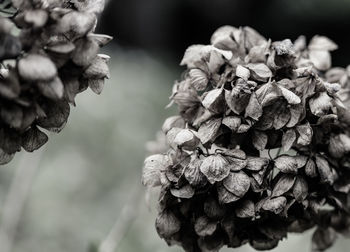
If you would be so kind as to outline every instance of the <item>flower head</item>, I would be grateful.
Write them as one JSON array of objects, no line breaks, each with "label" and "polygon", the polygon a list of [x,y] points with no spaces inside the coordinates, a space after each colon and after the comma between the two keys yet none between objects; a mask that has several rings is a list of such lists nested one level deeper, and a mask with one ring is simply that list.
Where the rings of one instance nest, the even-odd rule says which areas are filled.
[{"label": "flower head", "polygon": [[350,190],[349,155],[350,151],[349,72],[341,68],[331,68],[331,51],[337,49],[337,44],[324,36],[315,36],[307,46],[304,36],[293,42],[289,39],[273,42],[249,27],[238,28],[225,26],[218,29],[211,38],[211,45],[196,45],[188,48],[181,63],[187,67],[184,78],[175,84],[171,98],[179,106],[180,115],[167,119],[163,126],[163,132],[166,136],[169,148],[166,152],[157,155],[157,162],[150,158],[146,159],[143,175],[145,185],[161,185],[161,192],[159,202],[160,213],[156,224],[159,235],[170,244],[179,244],[187,251],[217,251],[224,245],[235,248],[248,243],[257,250],[273,249],[290,232],[301,232],[317,226],[313,239],[313,249],[319,252],[333,245],[337,233],[349,232],[350,226],[350,203],[348,195]]},{"label": "flower head", "polygon": [[22,147],[27,151],[31,152],[39,148],[48,141],[48,137],[41,129],[57,132],[61,131],[68,119],[70,111],[70,104],[75,105],[75,96],[89,87],[96,93],[100,94],[103,88],[104,80],[110,76],[107,64],[109,57],[98,53],[100,48],[109,42],[112,38],[106,35],[94,34],[98,15],[104,7],[104,1],[85,0],[81,1],[35,0],[13,0],[12,5],[17,11],[13,18],[0,18],[0,133],[0,165],[9,162],[16,152],[20,151]]}]

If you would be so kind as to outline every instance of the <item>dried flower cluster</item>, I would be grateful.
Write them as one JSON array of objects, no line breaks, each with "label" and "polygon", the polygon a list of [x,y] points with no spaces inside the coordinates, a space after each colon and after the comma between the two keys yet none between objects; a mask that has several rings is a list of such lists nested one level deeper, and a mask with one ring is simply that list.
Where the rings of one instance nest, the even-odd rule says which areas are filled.
[{"label": "dried flower cluster", "polygon": [[332,68],[330,51],[337,49],[337,45],[325,36],[314,36],[308,45],[303,36],[292,43],[290,39],[274,42],[266,39],[250,27],[238,28],[226,26],[216,30],[211,39],[211,45],[195,45],[188,48],[181,63],[188,68],[182,80],[174,84],[171,100],[179,107],[180,115],[168,118],[162,128],[169,147],[164,153],[152,155],[145,160],[142,182],[149,187],[161,186],[159,205],[159,214],[156,221],[156,227],[159,234],[169,245],[176,244],[181,245],[185,251],[217,251],[225,245],[234,249],[248,243],[257,250],[268,250],[274,248],[290,231],[299,233],[316,226],[313,238],[313,251],[324,251],[332,245],[338,234],[348,234],[350,230],[350,128],[350,69]]},{"label": "dried flower cluster", "polygon": [[97,16],[103,9],[105,0],[12,0],[12,5],[18,10],[13,18],[0,18],[0,158],[0,164],[4,164],[10,161],[16,152],[20,151],[22,146],[26,151],[31,152],[39,148],[47,142],[48,136],[37,127],[58,133],[65,125],[69,116],[70,104],[75,105],[75,96],[89,87],[98,95],[102,90],[104,81],[109,75],[107,63],[109,57],[98,53],[100,48],[110,41],[111,37],[105,35],[93,34],[97,21]]}]

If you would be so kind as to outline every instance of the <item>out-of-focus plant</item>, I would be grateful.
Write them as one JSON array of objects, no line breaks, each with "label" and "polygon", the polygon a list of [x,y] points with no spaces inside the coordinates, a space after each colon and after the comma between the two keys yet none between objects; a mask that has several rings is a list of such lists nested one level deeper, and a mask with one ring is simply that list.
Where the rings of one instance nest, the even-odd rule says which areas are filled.
[{"label": "out-of-focus plant", "polygon": [[[55,132],[60,132],[67,122],[70,111],[70,104],[75,105],[75,96],[89,87],[96,93],[100,94],[103,88],[105,78],[109,78],[109,72],[107,64],[109,57],[98,53],[100,48],[108,43],[112,38],[106,35],[100,35],[94,33],[97,22],[97,16],[104,9],[104,0],[14,0],[10,1],[4,0],[0,2],[5,17],[0,17],[0,160],[0,164],[7,164],[21,148],[31,152],[38,149],[48,141],[48,137],[40,128]],[[10,16],[12,10],[16,11]]]},{"label": "out-of-focus plant", "polygon": [[290,232],[300,233],[316,226],[312,241],[313,251],[324,251],[333,244],[338,234],[347,234],[350,230],[350,161],[349,157],[350,149],[349,71],[341,68],[331,68],[331,51],[337,49],[337,44],[324,36],[314,36],[308,45],[303,35],[293,43],[289,39],[274,42],[266,39],[250,27],[237,28],[226,26],[216,30],[211,39],[211,45],[195,45],[188,48],[181,63],[187,67],[182,79],[174,85],[171,101],[179,106],[180,115],[167,118],[162,128],[168,147],[164,149],[164,141],[159,137],[159,147],[153,142],[150,146],[151,150],[165,150],[160,154],[152,155],[145,160],[142,181],[144,185],[151,187],[161,186],[156,225],[157,233],[170,245],[179,244],[187,251],[217,251],[225,245],[235,248],[248,243],[257,250],[268,250],[274,248]]}]

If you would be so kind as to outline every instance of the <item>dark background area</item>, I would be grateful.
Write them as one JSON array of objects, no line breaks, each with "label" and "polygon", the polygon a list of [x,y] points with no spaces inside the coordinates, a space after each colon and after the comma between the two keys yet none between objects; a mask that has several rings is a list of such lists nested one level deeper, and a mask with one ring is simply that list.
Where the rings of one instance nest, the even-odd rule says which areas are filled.
[{"label": "dark background area", "polygon": [[339,49],[332,54],[334,65],[345,66],[350,62],[350,38],[348,34],[350,25],[350,0],[344,0],[214,0],[111,0],[106,8],[100,23],[100,31],[108,34],[112,34],[115,38],[114,42],[126,48],[140,48],[161,59],[176,63],[180,62],[183,53],[188,46],[195,43],[202,44],[208,43],[211,35],[215,29],[223,25],[243,26],[247,25],[253,27],[266,37],[275,40],[281,40],[287,38],[294,40],[300,35],[306,35],[309,40],[315,34],[328,36],[339,45]]}]

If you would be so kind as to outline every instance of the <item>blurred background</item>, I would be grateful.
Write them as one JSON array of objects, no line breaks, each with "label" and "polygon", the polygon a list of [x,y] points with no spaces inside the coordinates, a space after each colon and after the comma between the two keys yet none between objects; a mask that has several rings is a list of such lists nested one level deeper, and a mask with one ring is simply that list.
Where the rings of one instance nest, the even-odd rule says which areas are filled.
[{"label": "blurred background", "polygon": [[[89,91],[77,97],[77,107],[73,108],[66,128],[58,135],[52,135],[46,147],[34,154],[20,153],[9,165],[0,167],[0,210],[4,203],[17,168],[24,170],[39,163],[23,209],[15,239],[13,252],[71,252],[90,251],[108,236],[111,228],[117,236],[117,251],[124,252],[180,252],[178,247],[169,248],[157,235],[154,226],[156,211],[153,204],[145,201],[145,191],[140,184],[141,168],[146,155],[145,146],[146,142],[154,139],[165,118],[176,113],[176,108],[165,110],[173,82],[179,77],[183,69],[179,65],[183,53],[190,44],[208,43],[211,35],[219,26],[228,24],[235,26],[250,25],[266,37],[278,40],[288,38],[295,39],[302,34],[310,38],[316,34],[330,36],[340,47],[333,55],[334,65],[345,66],[350,62],[350,37],[348,33],[350,25],[350,0],[254,0],[146,0],[110,0],[100,21],[98,32],[113,35],[116,39],[103,51],[112,57],[110,63],[112,77],[106,84],[104,92],[98,96]],[[311,247],[310,239],[311,231],[303,235],[292,235],[273,251],[309,251]],[[350,241],[340,237],[331,251],[348,251]],[[254,251],[247,246],[234,251],[247,252]],[[157,200],[152,197],[151,202]]]}]

